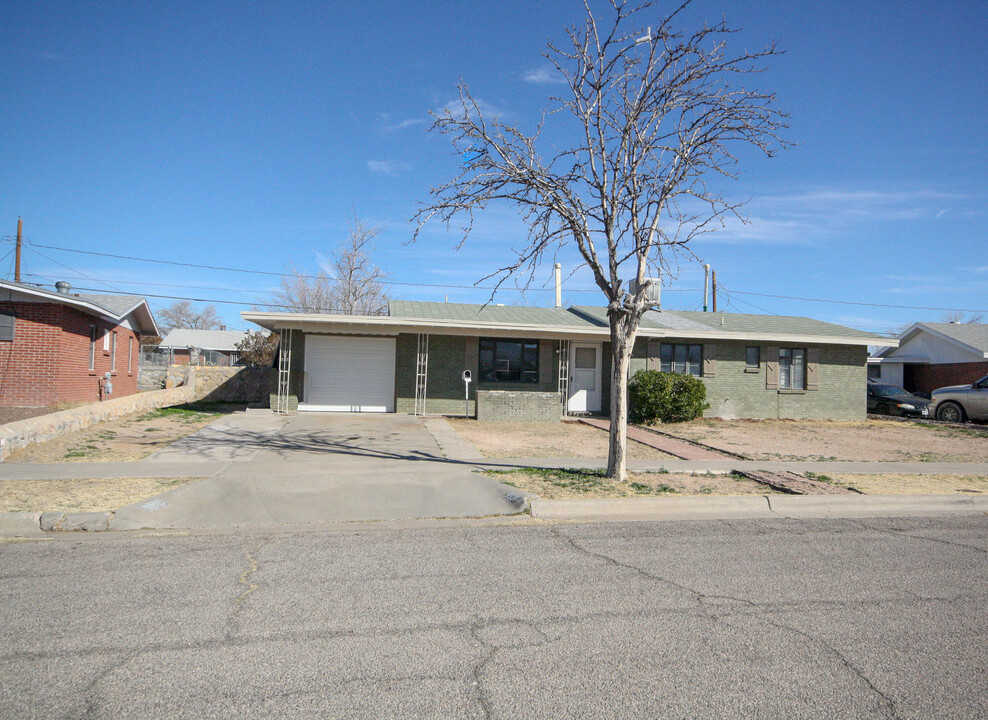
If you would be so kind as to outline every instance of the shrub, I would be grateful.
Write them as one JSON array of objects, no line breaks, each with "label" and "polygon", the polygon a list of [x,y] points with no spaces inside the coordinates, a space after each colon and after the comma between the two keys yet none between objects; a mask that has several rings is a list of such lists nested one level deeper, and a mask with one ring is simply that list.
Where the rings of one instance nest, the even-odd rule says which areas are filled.
[{"label": "shrub", "polygon": [[709,406],[706,402],[706,391],[704,383],[699,379],[688,375],[650,370],[643,370],[636,373],[629,383],[629,417],[632,423],[641,424],[649,424],[659,421],[667,423],[688,421],[698,418]]}]

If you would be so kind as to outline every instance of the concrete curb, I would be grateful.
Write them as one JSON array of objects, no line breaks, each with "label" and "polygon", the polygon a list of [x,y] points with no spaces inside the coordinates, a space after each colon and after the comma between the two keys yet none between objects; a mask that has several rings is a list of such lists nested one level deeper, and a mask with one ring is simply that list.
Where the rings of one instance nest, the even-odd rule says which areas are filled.
[{"label": "concrete curb", "polygon": [[0,537],[41,537],[46,534],[40,529],[40,519],[41,513],[21,512],[6,512],[0,514]]},{"label": "concrete curb", "polygon": [[49,511],[41,514],[39,522],[40,528],[44,532],[59,531],[84,531],[93,532],[109,530],[109,523],[113,516],[114,512],[87,512],[67,513],[60,511]]},{"label": "concrete curb", "polygon": [[529,501],[533,518],[550,520],[646,520],[828,518],[889,517],[988,514],[988,497],[961,497],[950,495],[931,495],[899,496],[890,495],[832,496],[759,495],[727,497],[665,497],[546,500],[532,497]]}]

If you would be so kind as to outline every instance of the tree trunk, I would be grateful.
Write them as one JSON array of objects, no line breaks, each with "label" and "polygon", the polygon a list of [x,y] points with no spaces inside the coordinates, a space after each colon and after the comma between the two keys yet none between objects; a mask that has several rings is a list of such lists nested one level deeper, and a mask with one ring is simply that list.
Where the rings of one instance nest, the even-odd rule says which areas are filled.
[{"label": "tree trunk", "polygon": [[612,319],[611,328],[612,367],[610,402],[610,422],[607,477],[622,482],[627,482],[626,455],[628,406],[627,399],[627,389],[629,377],[630,363],[635,337],[627,338],[624,331],[624,323],[615,323]]}]

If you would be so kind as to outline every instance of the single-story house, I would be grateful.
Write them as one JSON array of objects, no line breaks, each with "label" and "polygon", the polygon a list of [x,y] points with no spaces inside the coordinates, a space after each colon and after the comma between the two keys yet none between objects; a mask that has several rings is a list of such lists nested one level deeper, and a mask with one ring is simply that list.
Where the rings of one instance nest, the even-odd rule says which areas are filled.
[{"label": "single-story house", "polygon": [[32,284],[0,281],[0,406],[25,407],[45,407],[61,403],[89,402],[136,393],[141,335],[158,335],[158,328],[145,298],[136,296],[73,293],[68,282],[58,282],[54,291]]},{"label": "single-story house", "polygon": [[869,379],[902,387],[909,391],[929,393],[938,388],[953,385],[972,383],[988,374],[988,324],[960,323],[914,323],[899,336],[897,346],[883,347],[869,358],[868,373]]},{"label": "single-story house", "polygon": [[246,331],[210,330],[175,328],[166,335],[158,346],[158,352],[168,354],[169,364],[189,365],[192,361],[192,356],[195,355],[197,365],[216,366],[227,366],[236,365],[239,361],[239,352],[237,347],[247,336]]},{"label": "single-story house", "polygon": [[[609,328],[604,307],[549,308],[391,301],[388,316],[356,316],[243,311],[243,318],[281,335],[277,390],[271,404],[278,411],[371,411],[425,414],[465,414],[483,420],[558,420],[563,414],[608,413],[611,388]],[[757,315],[650,310],[643,319],[633,355],[631,372],[647,368],[687,373],[704,379],[710,407],[706,415],[729,418],[810,418],[863,419],[866,415],[866,377],[867,345],[890,342],[887,338],[807,318]],[[471,382],[465,383],[463,373],[469,370]]]}]

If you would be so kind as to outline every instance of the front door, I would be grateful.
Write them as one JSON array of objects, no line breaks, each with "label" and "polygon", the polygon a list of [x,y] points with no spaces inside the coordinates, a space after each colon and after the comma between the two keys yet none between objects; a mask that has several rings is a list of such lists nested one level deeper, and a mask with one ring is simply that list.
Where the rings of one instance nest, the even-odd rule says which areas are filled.
[{"label": "front door", "polygon": [[568,411],[576,413],[595,413],[601,411],[601,344],[571,342],[570,347]]}]

